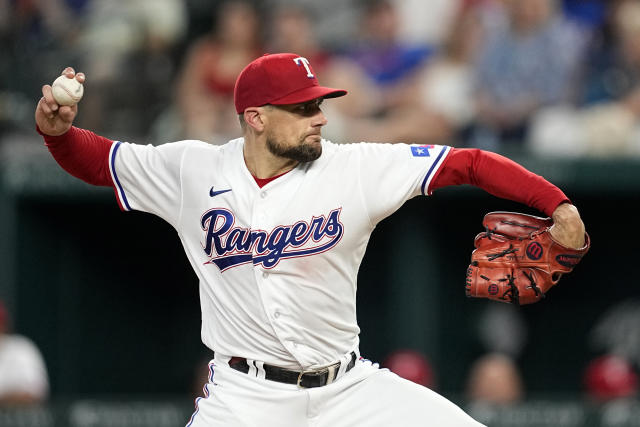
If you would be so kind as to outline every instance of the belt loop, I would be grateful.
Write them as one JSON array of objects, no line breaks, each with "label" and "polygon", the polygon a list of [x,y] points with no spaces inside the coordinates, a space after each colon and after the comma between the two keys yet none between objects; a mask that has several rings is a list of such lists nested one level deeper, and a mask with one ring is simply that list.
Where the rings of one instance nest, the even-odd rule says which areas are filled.
[{"label": "belt loop", "polygon": [[340,365],[334,379],[336,379],[341,376],[344,375],[349,362],[351,359],[351,352],[342,356],[340,359]]},{"label": "belt loop", "polygon": [[247,374],[251,376],[256,377],[258,376],[258,370],[257,368],[254,360],[246,359],[246,361],[249,367],[249,370]]},{"label": "belt loop", "polygon": [[231,358],[231,357],[223,355],[218,353],[214,353],[213,361],[218,365],[228,365]]},{"label": "belt loop", "polygon": [[256,366],[257,372],[256,376],[261,379],[266,379],[266,372],[263,365],[264,365],[264,362],[262,361],[253,361],[254,365]]},{"label": "belt loop", "polygon": [[328,367],[328,371],[326,385],[330,384],[337,378],[338,372],[342,365],[342,363],[341,362],[340,366],[330,366]]}]

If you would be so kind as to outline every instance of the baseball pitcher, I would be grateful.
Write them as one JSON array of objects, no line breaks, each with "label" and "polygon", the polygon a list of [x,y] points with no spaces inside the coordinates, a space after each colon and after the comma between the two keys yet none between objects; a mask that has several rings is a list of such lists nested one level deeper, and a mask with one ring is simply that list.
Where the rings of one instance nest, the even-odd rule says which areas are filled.
[{"label": "baseball pitcher", "polygon": [[[519,266],[526,258],[528,240],[537,244],[528,251],[541,259],[551,241],[567,265],[575,265],[589,244],[578,211],[560,189],[508,159],[490,152],[445,146],[365,143],[337,145],[322,138],[322,127],[328,122],[321,108],[325,100],[346,95],[347,91],[320,86],[310,61],[293,53],[263,55],[252,62],[237,77],[234,100],[244,136],[219,147],[194,140],[146,146],[111,140],[72,126],[78,106],[60,106],[55,102],[49,85],[45,85],[35,113],[38,130],[56,161],[71,174],[91,184],[113,187],[120,209],[145,211],[160,216],[175,228],[199,281],[203,343],[213,351],[209,376],[187,427],[237,426],[318,427],[353,426],[418,426],[455,427],[480,425],[456,405],[431,390],[403,379],[359,354],[359,329],[356,318],[356,277],[368,240],[377,223],[397,210],[411,197],[431,195],[436,189],[450,185],[473,184],[497,196],[521,202],[547,215],[551,219],[529,222],[506,215],[493,220],[479,241],[490,241],[495,246],[477,253],[467,275],[467,294],[492,298],[512,302],[518,289],[528,297],[533,288],[525,275],[534,270],[539,292],[546,274],[558,278],[554,268],[542,269],[543,263]],[[62,74],[83,83],[86,76],[67,67]],[[514,222],[523,225],[501,227],[501,221]]]}]

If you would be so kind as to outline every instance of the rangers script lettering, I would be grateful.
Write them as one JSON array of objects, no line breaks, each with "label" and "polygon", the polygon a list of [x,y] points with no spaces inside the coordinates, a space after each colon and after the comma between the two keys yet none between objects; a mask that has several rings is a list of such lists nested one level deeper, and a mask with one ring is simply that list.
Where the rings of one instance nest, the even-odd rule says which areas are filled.
[{"label": "rangers script lettering", "polygon": [[[342,208],[334,209],[326,216],[313,217],[309,223],[305,221],[299,221],[292,225],[278,226],[269,232],[247,228],[233,227],[236,218],[231,211],[221,208],[216,208],[208,211],[201,217],[201,227],[206,232],[204,250],[207,255],[212,258],[204,264],[214,263],[221,272],[239,265],[251,262],[255,265],[261,264],[265,268],[272,268],[279,263],[280,259],[308,256],[327,251],[335,246],[343,236],[344,227],[339,218]],[[312,247],[303,247],[310,239],[321,244]],[[296,250],[287,250],[288,248],[303,248]]]}]

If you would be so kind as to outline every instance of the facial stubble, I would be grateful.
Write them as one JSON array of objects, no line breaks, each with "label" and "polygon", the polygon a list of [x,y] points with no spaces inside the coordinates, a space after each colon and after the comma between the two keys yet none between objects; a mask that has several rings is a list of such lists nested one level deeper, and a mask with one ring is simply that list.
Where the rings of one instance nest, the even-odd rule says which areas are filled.
[{"label": "facial stubble", "polygon": [[306,136],[296,145],[288,147],[271,136],[268,136],[266,140],[266,144],[269,151],[274,155],[296,161],[301,163],[313,161],[320,157],[322,150],[322,145],[310,143],[305,142]]}]

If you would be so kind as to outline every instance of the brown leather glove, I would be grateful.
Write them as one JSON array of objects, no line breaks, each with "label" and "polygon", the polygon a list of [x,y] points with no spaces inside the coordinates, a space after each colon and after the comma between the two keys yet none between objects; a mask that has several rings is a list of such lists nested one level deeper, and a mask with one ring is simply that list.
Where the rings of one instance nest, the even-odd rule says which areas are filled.
[{"label": "brown leather glove", "polygon": [[471,257],[471,263],[467,270],[466,279],[466,295],[470,297],[480,297],[522,305],[536,302],[543,298],[548,290],[558,282],[563,274],[571,272],[591,246],[589,236],[585,232],[585,244],[583,248],[577,249],[567,248],[552,239],[549,229],[553,223],[552,218],[543,218],[520,213],[504,212],[491,212],[485,215],[483,222],[486,231],[477,235],[474,242],[475,249]]}]

